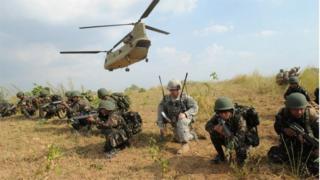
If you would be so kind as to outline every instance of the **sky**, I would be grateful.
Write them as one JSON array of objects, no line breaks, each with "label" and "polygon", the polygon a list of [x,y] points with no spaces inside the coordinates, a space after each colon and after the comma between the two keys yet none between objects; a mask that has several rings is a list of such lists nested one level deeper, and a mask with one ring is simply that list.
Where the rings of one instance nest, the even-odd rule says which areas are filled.
[{"label": "sky", "polygon": [[271,75],[277,73],[281,68],[286,69],[295,66],[305,67],[318,65],[319,56],[318,35],[319,28],[318,9],[319,5],[317,0],[161,0],[150,15],[143,21],[147,24],[171,32],[170,36],[148,31],[147,35],[153,41],[148,54],[149,63],[142,61],[130,66],[130,72],[121,69],[110,72],[103,69],[105,54],[83,55],[61,55],[58,51],[67,50],[108,50],[120,39],[130,31],[132,27],[119,27],[79,30],[80,26],[136,22],[152,0],[2,0],[0,8],[0,86],[9,88],[15,86],[25,90],[32,88],[34,83],[45,85],[48,81],[52,85],[64,84],[68,87],[71,81],[75,88],[83,87],[94,90],[102,87],[115,91],[121,91],[132,84],[147,88],[159,85],[158,75],[162,76],[164,84],[171,79],[183,79],[185,73],[189,71],[189,79],[196,81],[209,81],[211,72],[216,72],[220,80],[228,79],[241,74],[246,74],[257,71],[264,75]]}]

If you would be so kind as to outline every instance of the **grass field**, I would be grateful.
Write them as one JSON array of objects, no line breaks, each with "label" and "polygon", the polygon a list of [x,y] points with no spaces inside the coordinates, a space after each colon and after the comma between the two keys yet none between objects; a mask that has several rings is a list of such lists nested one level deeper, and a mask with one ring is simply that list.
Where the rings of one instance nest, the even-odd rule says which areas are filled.
[{"label": "grass field", "polygon": [[[290,171],[288,167],[271,164],[266,160],[266,154],[270,146],[277,144],[278,139],[273,129],[274,116],[282,105],[284,101],[282,95],[286,88],[275,85],[275,77],[264,77],[256,73],[248,75],[242,75],[230,80],[219,82],[189,82],[187,88],[188,93],[198,101],[200,108],[197,121],[194,125],[199,134],[208,137],[206,139],[191,143],[191,151],[187,154],[179,156],[174,153],[181,145],[171,142],[169,134],[166,143],[158,143],[158,130],[155,124],[157,105],[162,97],[161,88],[157,87],[142,91],[127,91],[132,100],[132,110],[140,112],[144,121],[143,132],[135,136],[131,147],[122,151],[113,160],[106,159],[103,152],[104,138],[96,133],[89,137],[74,134],[65,120],[52,119],[45,123],[41,122],[36,119],[30,120],[25,119],[20,115],[0,120],[0,179],[212,179],[216,178],[223,179],[297,179]],[[245,167],[241,170],[227,164],[217,165],[212,165],[209,161],[216,153],[203,126],[212,114],[214,100],[220,96],[228,96],[241,104],[254,106],[260,114],[261,122],[259,129],[261,144],[256,148],[250,150],[250,156]],[[314,88],[319,86],[319,69],[309,68],[302,73],[301,82],[313,97]]]}]

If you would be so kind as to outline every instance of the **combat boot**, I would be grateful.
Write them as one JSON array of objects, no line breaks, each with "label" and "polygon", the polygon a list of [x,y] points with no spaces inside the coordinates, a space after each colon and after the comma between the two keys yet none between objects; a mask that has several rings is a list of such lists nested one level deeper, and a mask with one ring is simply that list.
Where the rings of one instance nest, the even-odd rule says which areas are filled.
[{"label": "combat boot", "polygon": [[177,151],[177,154],[184,154],[188,152],[189,152],[190,148],[189,144],[188,143],[184,143],[181,148]]},{"label": "combat boot", "polygon": [[211,163],[215,164],[219,164],[225,161],[225,159],[224,155],[218,155],[220,154],[216,155],[214,159],[210,160]]}]

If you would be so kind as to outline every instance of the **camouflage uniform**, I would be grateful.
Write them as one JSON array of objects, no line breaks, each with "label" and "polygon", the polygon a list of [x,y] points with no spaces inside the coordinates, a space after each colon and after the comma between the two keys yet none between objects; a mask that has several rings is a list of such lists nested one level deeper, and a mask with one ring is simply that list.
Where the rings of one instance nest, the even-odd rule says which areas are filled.
[{"label": "camouflage uniform", "polygon": [[[246,144],[245,140],[246,140],[245,136],[247,131],[246,122],[240,114],[236,114],[233,108],[233,103],[232,105],[231,100],[229,100],[230,102],[230,106],[229,108],[223,110],[231,110],[233,113],[230,119],[226,120],[224,120],[225,122],[226,127],[231,131],[232,135],[236,138],[236,143],[238,144],[234,147],[230,147],[232,148],[231,150],[234,148],[236,152],[237,160],[238,164],[243,164],[244,161],[247,157],[247,152],[249,145]],[[222,146],[229,147],[231,144],[233,140],[229,139],[224,136],[223,136],[214,130],[215,126],[219,125],[219,120],[223,119],[218,115],[219,109],[215,108],[216,112],[216,114],[206,123],[205,127],[206,131],[210,134],[210,137],[211,141],[215,148],[218,154],[216,158],[212,162],[218,163],[225,160],[225,154],[223,150]]]},{"label": "camouflage uniform", "polygon": [[[104,148],[106,153],[114,153],[115,150],[121,148],[119,149],[124,148],[129,145],[129,138],[127,134],[127,126],[125,121],[122,115],[119,111],[116,111],[116,107],[114,102],[112,101],[102,101],[99,105],[99,115],[97,118],[98,124],[97,128],[102,130],[101,131],[103,135],[104,134],[106,138],[106,142]],[[106,114],[101,113],[102,108],[103,109],[109,112]]]},{"label": "camouflage uniform", "polygon": [[27,118],[31,118],[34,114],[35,116],[36,110],[37,110],[35,105],[34,103],[34,99],[30,97],[26,97],[22,92],[18,92],[20,93],[17,93],[17,97],[20,99],[17,105],[20,109],[21,113],[27,117]]},{"label": "camouflage uniform", "polygon": [[[88,104],[88,102],[82,99],[79,99],[76,101],[73,100],[72,104],[68,107],[67,108],[67,116],[70,120],[73,116],[78,116],[82,115],[87,114],[90,112],[91,108],[90,109],[90,104]],[[89,130],[91,128],[91,124],[85,119],[78,119],[80,120],[73,121],[72,124],[73,128],[77,130],[79,130],[84,127],[85,127]],[[80,98],[81,94],[78,92],[73,92],[72,98],[76,97]]]},{"label": "camouflage uniform", "polygon": [[295,84],[297,85],[294,87],[289,86],[284,95],[284,99],[288,98],[286,97],[293,93],[300,93],[304,95],[309,103],[311,100],[311,99],[306,90],[299,85],[299,82],[298,77],[290,77],[289,81],[290,85]]},{"label": "camouflage uniform", "polygon": [[99,90],[98,88],[97,95],[98,93],[98,98],[101,100],[112,100],[113,102],[113,100],[110,96],[111,94],[104,88],[100,88]]},{"label": "camouflage uniform", "polygon": [[[302,143],[300,141],[297,137],[297,135],[293,136],[289,136],[284,132],[285,128],[289,128],[289,124],[295,123],[301,126],[307,134],[308,134],[312,137],[319,138],[319,127],[318,118],[319,120],[318,113],[311,107],[307,105],[304,109],[304,113],[302,117],[298,118],[293,117],[290,112],[290,108],[286,106],[286,107],[280,109],[275,118],[276,120],[274,126],[276,132],[280,138],[280,145],[271,147],[268,153],[268,157],[272,162],[277,163],[289,162],[288,150],[291,158],[294,160],[293,157],[296,159],[301,156],[302,162],[306,162],[307,167],[312,174],[318,174],[319,164],[315,161],[318,157],[318,152],[316,153],[312,152],[316,150],[311,144],[306,142]],[[303,97],[300,93],[295,93],[287,98],[293,97],[292,95],[299,95]],[[304,103],[307,104],[307,102]]]},{"label": "camouflage uniform", "polygon": [[0,104],[0,117],[3,117],[10,116],[16,113],[16,109],[15,105],[9,103],[5,101],[1,101]]},{"label": "camouflage uniform", "polygon": [[41,107],[44,106],[46,104],[50,103],[51,101],[51,99],[49,95],[49,91],[48,91],[44,89],[40,92],[39,98],[38,96],[37,101],[37,105],[39,110],[39,114],[40,118],[44,118],[45,116],[45,112],[43,108]]},{"label": "camouflage uniform", "polygon": [[105,88],[101,88],[97,91],[98,97],[102,102],[104,100],[113,101],[116,105],[117,110],[122,112],[124,113],[128,111],[129,111],[131,102],[129,97],[126,95],[122,93],[112,93],[108,92]]},{"label": "camouflage uniform", "polygon": [[[177,99],[173,99],[170,95],[167,95],[163,98],[158,107],[158,115],[157,124],[160,129],[163,129],[168,122],[162,117],[161,112],[164,112],[168,117],[171,121],[171,124],[174,128],[175,139],[182,143],[187,142],[194,139],[195,137],[195,133],[190,131],[190,124],[195,121],[195,117],[198,111],[198,106],[196,102],[193,98],[189,96],[184,94],[182,97],[181,102],[179,96]],[[178,117],[180,113],[184,113],[187,117],[183,119],[179,119]],[[181,112],[182,106],[186,106],[186,110],[185,112]]]},{"label": "camouflage uniform", "polygon": [[[45,112],[45,119],[49,119],[56,115],[61,119],[65,117],[64,112],[65,114],[66,109],[62,103],[62,97],[59,95],[53,95],[50,97],[50,101],[49,101],[41,106],[42,111]],[[59,112],[64,113],[62,114],[59,113]]]}]

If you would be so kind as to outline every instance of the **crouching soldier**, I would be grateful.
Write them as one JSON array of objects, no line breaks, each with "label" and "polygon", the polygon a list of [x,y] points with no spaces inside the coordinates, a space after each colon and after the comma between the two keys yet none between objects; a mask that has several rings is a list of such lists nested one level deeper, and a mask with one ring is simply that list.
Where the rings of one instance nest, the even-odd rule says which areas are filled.
[{"label": "crouching soldier", "polygon": [[125,121],[120,112],[116,110],[116,104],[111,100],[104,100],[100,102],[98,110],[98,115],[96,118],[92,116],[90,116],[87,120],[93,123],[97,124],[97,128],[101,130],[102,134],[104,134],[106,138],[104,149],[107,154],[107,158],[112,158],[118,151],[119,150],[124,148],[130,145],[129,142],[129,138],[127,134],[127,126]]},{"label": "crouching soldier", "polygon": [[16,106],[7,102],[8,101],[2,100],[0,98],[0,118],[5,117],[6,117],[16,114]]},{"label": "crouching soldier", "polygon": [[300,93],[304,95],[308,102],[312,101],[311,100],[311,99],[307,92],[304,88],[300,86],[298,77],[294,76],[289,78],[289,86],[284,95],[284,99],[286,99],[290,94],[295,93]]},{"label": "crouching soldier", "polygon": [[46,90],[47,89],[42,89],[39,94],[38,98],[37,99],[37,103],[39,111],[39,114],[40,118],[45,118],[46,114],[46,111],[45,113],[44,108],[41,108],[46,104],[47,104],[51,102],[50,95],[50,91]]},{"label": "crouching soldier", "polygon": [[164,137],[164,133],[166,124],[169,123],[172,125],[174,132],[174,140],[180,143],[182,143],[182,147],[176,153],[180,154],[188,152],[190,148],[188,142],[192,140],[197,139],[196,133],[191,130],[191,124],[195,121],[195,117],[198,111],[198,106],[195,100],[191,97],[183,93],[183,89],[179,80],[171,80],[168,84],[167,88],[171,94],[167,95],[164,95],[163,98],[158,107],[158,115],[157,124],[160,129],[160,138],[163,139]]},{"label": "crouching soldier", "polygon": [[103,100],[107,100],[114,101],[116,105],[117,110],[123,112],[127,112],[129,111],[131,102],[130,103],[130,98],[126,95],[122,93],[112,93],[108,92],[105,88],[99,88],[97,92],[98,97],[101,101]]},{"label": "crouching soldier", "polygon": [[276,120],[274,126],[276,132],[279,136],[280,140],[280,145],[271,147],[268,153],[268,157],[270,161],[276,163],[280,163],[301,164],[301,168],[307,168],[309,172],[314,175],[318,175],[319,165],[317,161],[319,153],[318,144],[319,129],[318,116],[314,109],[309,106],[307,100],[303,94],[299,93],[293,93],[287,97],[284,108],[282,108],[276,116]]},{"label": "crouching soldier", "polygon": [[205,126],[206,131],[208,131],[210,135],[211,140],[218,154],[217,154],[215,158],[210,161],[213,163],[218,164],[226,160],[226,156],[224,151],[222,147],[223,145],[229,151],[227,155],[231,154],[233,150],[235,150],[236,156],[236,160],[239,166],[243,165],[245,160],[247,157],[247,151],[251,143],[249,143],[246,137],[247,129],[247,124],[245,119],[241,115],[240,111],[236,111],[232,100],[226,97],[221,97],[216,100],[214,107],[215,114],[213,116],[207,123]]},{"label": "crouching soldier", "polygon": [[18,92],[16,96],[17,96],[18,99],[19,97],[19,101],[17,105],[20,109],[21,112],[25,117],[30,118],[35,115],[37,109],[32,98],[25,96],[26,95],[22,92]]},{"label": "crouching soldier", "polygon": [[81,98],[81,93],[78,91],[72,91],[71,95],[72,100],[71,104],[67,104],[66,102],[63,102],[63,105],[66,107],[67,111],[67,116],[72,123],[73,128],[77,130],[85,129],[86,130],[90,130],[91,128],[91,124],[84,118],[77,118],[73,119],[73,117],[77,117],[83,115],[89,114],[91,109],[90,108],[90,104],[88,104],[88,102],[82,99]]}]

